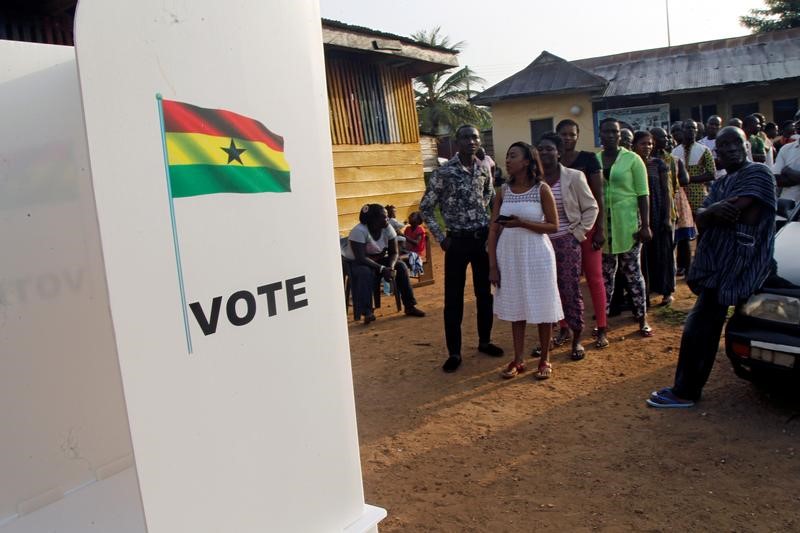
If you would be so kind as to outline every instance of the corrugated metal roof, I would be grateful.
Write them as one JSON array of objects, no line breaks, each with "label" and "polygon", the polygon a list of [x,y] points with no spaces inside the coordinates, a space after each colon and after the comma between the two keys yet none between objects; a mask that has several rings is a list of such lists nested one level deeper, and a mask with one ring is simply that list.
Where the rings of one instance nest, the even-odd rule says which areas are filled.
[{"label": "corrugated metal roof", "polygon": [[557,56],[545,51],[523,70],[479,94],[471,100],[474,104],[483,105],[504,99],[533,95],[585,90],[599,90],[606,86],[607,81]]},{"label": "corrugated metal roof", "polygon": [[[630,52],[568,62],[561,60],[575,70],[604,81],[593,88],[584,79],[572,85],[563,78],[568,68],[559,62],[542,63],[537,69],[537,79],[533,79],[527,71],[546,55],[556,59],[561,59],[546,52],[525,69],[485,91],[473,99],[475,103],[488,104],[502,99],[543,94],[556,91],[597,90],[598,96],[609,97],[698,90],[713,87],[766,82],[800,77],[800,27],[786,30],[663,48]],[[555,91],[548,87],[562,87]]]}]

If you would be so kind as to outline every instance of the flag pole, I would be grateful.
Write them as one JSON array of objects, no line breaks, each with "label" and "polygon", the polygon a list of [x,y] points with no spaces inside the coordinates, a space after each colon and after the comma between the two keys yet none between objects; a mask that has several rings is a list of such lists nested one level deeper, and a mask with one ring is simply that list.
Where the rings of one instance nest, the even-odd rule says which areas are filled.
[{"label": "flag pole", "polygon": [[176,226],[176,221],[169,169],[169,163],[167,149],[162,98],[161,94],[156,94],[156,98],[158,105],[159,116],[161,131],[167,187],[175,253],[181,300],[181,306],[183,317],[188,353],[192,354],[193,350],[188,318],[185,290],[177,231]]}]

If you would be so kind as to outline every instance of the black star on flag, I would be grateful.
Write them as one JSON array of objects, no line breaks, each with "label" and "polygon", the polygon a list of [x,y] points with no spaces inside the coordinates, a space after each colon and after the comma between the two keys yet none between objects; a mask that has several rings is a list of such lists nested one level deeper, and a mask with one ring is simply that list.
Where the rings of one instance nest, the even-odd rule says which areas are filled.
[{"label": "black star on flag", "polygon": [[237,147],[233,139],[231,139],[229,147],[220,147],[220,149],[226,152],[228,156],[227,164],[237,161],[243,165],[241,158],[241,154],[248,150],[246,149]]}]

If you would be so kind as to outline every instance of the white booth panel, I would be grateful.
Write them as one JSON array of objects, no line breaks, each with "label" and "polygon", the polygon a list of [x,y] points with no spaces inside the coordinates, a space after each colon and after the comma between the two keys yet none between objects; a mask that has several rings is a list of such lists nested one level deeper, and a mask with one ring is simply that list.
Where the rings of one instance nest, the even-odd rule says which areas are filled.
[{"label": "white booth panel", "polygon": [[[364,531],[380,520],[383,511],[364,505],[341,272],[320,14],[313,0],[220,0],[109,2],[105,0],[81,0],[76,16],[76,47],[92,174],[114,329],[146,523],[150,532]],[[215,111],[225,110],[258,122],[283,139],[282,150],[289,167],[291,191],[238,194],[227,192],[170,198],[158,96]],[[225,123],[212,122],[218,137],[201,157],[218,156],[243,139]],[[219,168],[243,164],[234,158],[215,163]],[[202,318],[217,325],[204,327]]]},{"label": "white booth panel", "polygon": [[[0,346],[0,527],[21,528],[18,520],[71,492],[132,465],[132,451],[110,318],[89,169],[74,50],[70,47],[0,41],[0,115],[4,120],[0,132]],[[125,504],[142,518],[139,496]]]}]

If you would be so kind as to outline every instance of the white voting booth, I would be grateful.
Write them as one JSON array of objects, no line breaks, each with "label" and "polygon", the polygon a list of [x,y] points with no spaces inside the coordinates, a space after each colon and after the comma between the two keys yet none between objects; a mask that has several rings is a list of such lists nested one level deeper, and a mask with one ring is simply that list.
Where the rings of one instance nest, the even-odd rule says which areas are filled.
[{"label": "white voting booth", "polygon": [[[315,0],[218,0],[117,2],[81,0],[76,14],[76,48],[0,41],[0,258],[0,533],[77,532],[204,532],[375,531],[386,511],[364,504],[340,266],[320,20]],[[265,187],[238,191],[241,176],[275,178]],[[231,178],[222,185],[197,185],[198,169]]]}]

